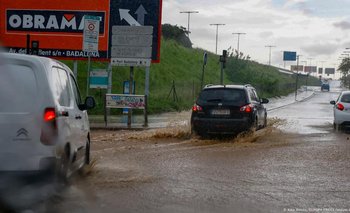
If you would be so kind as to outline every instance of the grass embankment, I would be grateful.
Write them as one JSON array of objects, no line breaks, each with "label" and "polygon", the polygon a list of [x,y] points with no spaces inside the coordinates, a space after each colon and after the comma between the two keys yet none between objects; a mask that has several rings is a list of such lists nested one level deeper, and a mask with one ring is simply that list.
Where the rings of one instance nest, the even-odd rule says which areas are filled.
[{"label": "grass embankment", "polygon": [[[194,101],[200,90],[202,68],[203,64],[203,56],[204,50],[186,48],[171,40],[162,40],[161,51],[161,63],[152,65],[150,71],[150,85],[149,112],[153,113],[175,111],[190,109]],[[251,84],[257,88],[263,97],[269,97],[283,95],[290,93],[295,89],[295,77],[278,73],[276,69],[249,61],[236,60],[232,57],[227,64],[224,77],[224,84],[238,83]],[[218,84],[220,81],[220,65],[218,61],[218,57],[214,54],[208,53],[208,61],[205,70],[204,84]],[[123,82],[129,79],[130,69],[127,67],[113,67],[112,76],[112,93],[117,94],[123,93]],[[86,92],[87,62],[81,60],[78,64],[78,83],[83,97],[86,97]],[[98,106],[89,113],[91,114],[103,114],[103,99],[106,89],[90,89],[88,94],[95,97]],[[145,68],[134,68],[134,77],[136,84],[136,94],[144,94],[145,82]],[[91,62],[91,69],[102,68],[107,68],[107,64],[99,62]],[[73,68],[73,61],[64,61],[68,66]],[[172,90],[173,80],[174,82],[177,98]],[[112,110],[112,114],[118,114],[121,110]],[[299,84],[304,85],[305,79],[300,79]]]}]

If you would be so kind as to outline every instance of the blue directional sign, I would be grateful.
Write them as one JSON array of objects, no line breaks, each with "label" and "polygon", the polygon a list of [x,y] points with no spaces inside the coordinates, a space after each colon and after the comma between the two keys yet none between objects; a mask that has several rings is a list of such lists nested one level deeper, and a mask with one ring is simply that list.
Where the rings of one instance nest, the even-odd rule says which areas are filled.
[{"label": "blue directional sign", "polygon": [[294,52],[284,51],[283,54],[283,60],[286,61],[296,61],[296,52]]},{"label": "blue directional sign", "polygon": [[[110,0],[110,27],[109,29],[110,47],[112,43],[112,26],[153,26],[152,54],[152,63],[159,63],[160,59],[160,50],[161,28],[162,0]],[[111,57],[111,50],[109,53],[109,57]]]}]

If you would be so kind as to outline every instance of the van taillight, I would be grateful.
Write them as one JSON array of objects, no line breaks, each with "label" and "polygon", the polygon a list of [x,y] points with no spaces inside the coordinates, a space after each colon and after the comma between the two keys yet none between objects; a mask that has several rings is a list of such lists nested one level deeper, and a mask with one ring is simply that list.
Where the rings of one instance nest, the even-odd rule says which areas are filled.
[{"label": "van taillight", "polygon": [[51,121],[55,120],[56,116],[56,113],[54,108],[46,108],[44,114],[44,121],[48,122]]},{"label": "van taillight", "polygon": [[53,145],[56,143],[57,137],[57,130],[56,117],[56,113],[55,108],[47,108],[44,110],[43,119],[44,121],[42,126],[41,133],[40,141],[45,145]]},{"label": "van taillight", "polygon": [[241,112],[251,113],[253,110],[253,106],[251,104],[247,104],[249,105],[242,106],[240,109]]}]

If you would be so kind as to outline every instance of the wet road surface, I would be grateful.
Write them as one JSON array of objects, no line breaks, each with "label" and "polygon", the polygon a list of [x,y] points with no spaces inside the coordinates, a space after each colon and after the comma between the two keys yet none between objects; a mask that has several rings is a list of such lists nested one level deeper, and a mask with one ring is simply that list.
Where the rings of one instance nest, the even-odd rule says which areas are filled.
[{"label": "wet road surface", "polygon": [[92,136],[92,153],[94,163],[83,179],[79,177],[73,180],[73,184],[45,205],[45,211],[54,212],[294,212],[350,212],[350,147],[349,134],[333,132],[332,123],[332,108],[328,101],[338,96],[336,92],[316,92],[312,98],[269,112],[270,119],[268,127],[255,133],[244,135],[237,138],[211,139],[205,140],[190,135],[189,127],[185,125],[146,131],[93,131]]}]

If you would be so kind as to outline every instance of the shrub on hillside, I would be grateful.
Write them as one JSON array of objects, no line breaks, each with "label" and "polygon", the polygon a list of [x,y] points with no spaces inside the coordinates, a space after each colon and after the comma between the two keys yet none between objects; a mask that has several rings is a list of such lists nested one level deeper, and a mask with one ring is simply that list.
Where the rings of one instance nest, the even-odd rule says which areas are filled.
[{"label": "shrub on hillside", "polygon": [[187,35],[187,32],[185,28],[183,27],[174,26],[169,24],[166,24],[162,25],[162,34],[164,39],[170,39],[174,40],[185,47],[190,48],[192,48],[192,43]]}]

